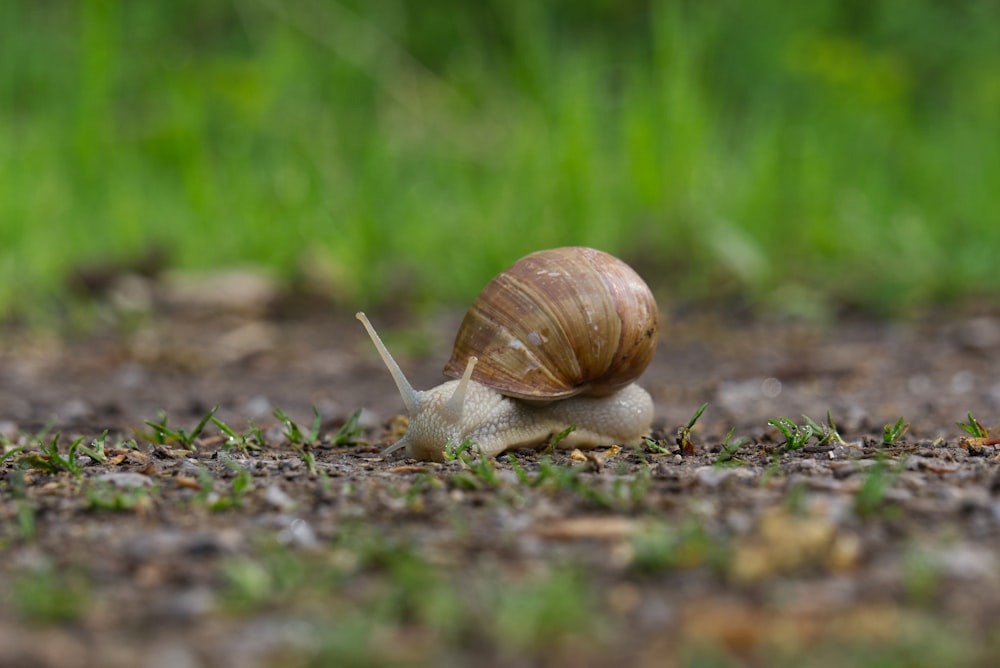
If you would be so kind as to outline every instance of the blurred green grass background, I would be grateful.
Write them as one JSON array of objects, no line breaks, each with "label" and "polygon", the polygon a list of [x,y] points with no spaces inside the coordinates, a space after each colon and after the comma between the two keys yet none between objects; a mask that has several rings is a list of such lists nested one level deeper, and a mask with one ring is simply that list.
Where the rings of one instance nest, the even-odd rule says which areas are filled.
[{"label": "blurred green grass background", "polygon": [[318,273],[345,307],[404,301],[411,306],[465,302],[497,271],[530,250],[562,244],[589,244],[619,253],[679,303],[727,297],[789,311],[857,307],[885,314],[952,300],[996,297],[1000,227],[996,193],[1000,174],[1000,4],[984,0],[835,0],[787,1],[529,0],[300,0],[4,0],[0,10],[0,315],[29,312],[64,298],[67,275],[81,265],[127,263],[156,247],[165,251],[172,266],[199,269],[238,264],[263,264],[289,280]]}]

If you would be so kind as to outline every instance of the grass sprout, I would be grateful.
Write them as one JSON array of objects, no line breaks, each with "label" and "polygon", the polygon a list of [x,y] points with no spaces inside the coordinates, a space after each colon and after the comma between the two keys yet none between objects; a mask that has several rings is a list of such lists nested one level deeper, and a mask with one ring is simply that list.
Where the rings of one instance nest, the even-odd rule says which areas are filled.
[{"label": "grass sprout", "polygon": [[241,434],[236,433],[230,426],[213,416],[211,420],[220,431],[226,436],[226,440],[223,446],[223,450],[230,450],[235,448],[246,454],[251,450],[258,450],[263,448],[264,442],[263,436],[259,428],[255,426],[252,420],[250,422],[250,428],[245,432]]},{"label": "grass sprout", "polygon": [[872,518],[884,511],[885,497],[896,481],[906,465],[906,458],[900,459],[894,466],[890,466],[884,457],[879,457],[874,465],[867,470],[861,484],[854,497],[854,507],[859,516],[866,519]]},{"label": "grass sprout", "polygon": [[707,402],[699,406],[686,424],[682,427],[678,428],[676,435],[676,442],[680,447],[681,454],[685,456],[689,456],[694,454],[694,445],[690,438],[693,428],[708,406]]},{"label": "grass sprout", "polygon": [[721,549],[716,539],[709,535],[703,525],[692,521],[676,527],[663,523],[657,523],[640,532],[636,532],[631,542],[633,553],[631,564],[632,569],[641,573],[652,574],[678,569],[695,567],[704,563],[717,561]]},{"label": "grass sprout", "polygon": [[648,451],[654,454],[669,454],[672,452],[667,448],[658,441],[650,437],[643,437],[643,444]]},{"label": "grass sprout", "polygon": [[568,491],[596,505],[603,507],[611,507],[615,505],[613,497],[587,481],[583,475],[589,469],[589,464],[582,464],[570,466],[562,466],[555,462],[551,455],[543,454],[539,459],[537,472],[533,475],[525,470],[518,459],[511,453],[507,453],[507,460],[519,482],[529,487],[538,488],[549,488],[555,491]]},{"label": "grass sprout", "polygon": [[801,449],[807,445],[810,439],[816,437],[815,447],[827,446],[832,442],[844,444],[845,442],[840,435],[829,410],[826,425],[822,425],[813,420],[806,415],[802,415],[802,424],[797,424],[784,416],[768,420],[768,424],[776,428],[785,438],[784,447],[786,451]]},{"label": "grass sprout", "polygon": [[222,460],[228,469],[234,473],[230,488],[224,494],[217,491],[216,480],[209,468],[203,465],[199,466],[198,473],[199,489],[193,498],[193,503],[213,511],[223,511],[240,506],[244,497],[253,487],[253,481],[252,474],[244,467],[227,458]]},{"label": "grass sprout", "polygon": [[895,423],[885,425],[883,430],[882,441],[882,446],[894,446],[909,428],[910,424],[904,421],[904,417],[901,416]]},{"label": "grass sprout", "polygon": [[90,599],[90,590],[82,576],[50,566],[15,576],[10,584],[13,605],[20,617],[36,623],[56,623],[73,621],[86,613],[87,604]]},{"label": "grass sprout", "polygon": [[117,512],[136,511],[143,511],[152,505],[152,491],[148,488],[136,486],[118,487],[105,482],[98,481],[93,484],[87,485],[85,491],[87,507],[93,510],[108,510]]},{"label": "grass sprout", "polygon": [[82,442],[78,444],[76,450],[86,456],[95,464],[101,464],[105,462],[105,445],[108,432],[106,428],[100,436],[92,441],[90,446],[84,446]]},{"label": "grass sprout", "polygon": [[344,423],[334,435],[331,441],[331,445],[335,447],[341,447],[354,445],[360,442],[357,437],[364,433],[364,428],[359,426],[359,421],[362,410],[359,409],[348,416]]},{"label": "grass sprout", "polygon": [[311,449],[319,442],[322,420],[317,408],[313,405],[313,423],[309,433],[305,432],[280,408],[274,409],[274,414],[284,425],[283,435],[290,445],[300,456],[306,464],[310,475],[317,475],[317,469],[315,456]]},{"label": "grass sprout", "polygon": [[714,465],[719,466],[739,462],[734,458],[740,448],[747,443],[749,439],[745,437],[739,437],[733,441],[732,438],[735,428],[733,426],[729,431],[723,444],[722,449],[718,457],[714,460]]},{"label": "grass sprout", "polygon": [[572,433],[575,431],[576,427],[575,425],[571,425],[566,428],[554,436],[552,438],[549,443],[549,447],[553,448],[559,443],[568,437]]},{"label": "grass sprout", "polygon": [[846,444],[840,435],[832,416],[831,412],[828,408],[826,425],[820,425],[806,415],[802,415],[803,421],[812,428],[818,439],[817,446],[823,446],[833,442],[840,444]]},{"label": "grass sprout", "polygon": [[149,440],[160,445],[175,444],[189,450],[196,450],[196,440],[220,407],[217,403],[199,422],[190,433],[181,428],[175,429],[168,427],[168,414],[162,411],[158,423],[147,419],[143,422],[154,431],[144,436]]},{"label": "grass sprout", "polygon": [[14,447],[3,454],[0,458],[0,466],[9,459],[14,460],[26,450],[28,446],[26,445]]},{"label": "grass sprout", "polygon": [[473,441],[466,439],[457,444],[450,440],[446,443],[443,453],[444,461],[453,461],[458,460],[460,456],[474,448],[475,444]]},{"label": "grass sprout", "polygon": [[[62,434],[58,432],[47,443],[43,441],[39,443],[40,452],[32,452],[23,447],[15,459],[20,464],[52,474],[67,472],[76,478],[82,477],[83,472],[80,464],[77,460],[77,452],[81,449],[84,436],[79,437],[71,443],[65,456],[59,452],[59,442]],[[91,459],[96,461],[99,455],[103,461],[103,445],[100,445],[101,456],[94,450],[84,447]],[[103,443],[103,438],[99,440]]]},{"label": "grass sprout", "polygon": [[496,486],[500,485],[500,480],[495,471],[493,459],[477,452],[473,441],[466,439],[456,447],[449,440],[444,452],[444,460],[450,462],[459,461],[463,466],[463,470],[451,476],[452,483],[467,489],[477,489]]},{"label": "grass sprout", "polygon": [[284,426],[283,437],[294,445],[298,444],[313,443],[318,442],[321,422],[321,418],[317,408],[313,405],[313,413],[314,417],[312,429],[307,433],[302,431],[298,424],[291,419],[281,408],[275,408],[273,413],[276,418],[281,421]]},{"label": "grass sprout", "polygon": [[974,438],[981,438],[986,439],[989,435],[989,430],[982,425],[973,415],[970,410],[967,414],[968,423],[959,422],[955,423]]},{"label": "grass sprout", "polygon": [[795,450],[803,448],[807,443],[816,433],[815,429],[809,424],[798,425],[787,418],[783,417],[770,419],[766,422],[780,431],[785,438],[784,447],[785,450]]},{"label": "grass sprout", "polygon": [[17,525],[20,537],[26,542],[32,542],[36,535],[35,509],[28,497],[24,471],[18,467],[10,475],[8,481],[16,506]]}]

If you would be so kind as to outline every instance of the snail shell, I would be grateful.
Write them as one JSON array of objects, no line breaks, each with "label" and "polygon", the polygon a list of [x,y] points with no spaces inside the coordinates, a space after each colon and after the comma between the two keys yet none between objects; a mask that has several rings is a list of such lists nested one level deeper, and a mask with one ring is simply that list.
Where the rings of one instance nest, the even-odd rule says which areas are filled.
[{"label": "snail shell", "polygon": [[444,370],[446,376],[460,379],[470,357],[479,357],[471,379],[511,397],[547,402],[577,395],[604,397],[630,384],[642,374],[653,357],[659,336],[658,310],[650,289],[635,271],[624,262],[604,252],[584,247],[565,247],[531,253],[494,278],[475,299],[458,330],[452,356]]}]

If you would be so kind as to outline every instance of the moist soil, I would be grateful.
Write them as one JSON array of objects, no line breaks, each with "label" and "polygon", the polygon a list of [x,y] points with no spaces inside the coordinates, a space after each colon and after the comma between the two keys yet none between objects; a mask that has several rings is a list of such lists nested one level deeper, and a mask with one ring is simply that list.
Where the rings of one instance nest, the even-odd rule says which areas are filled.
[{"label": "moist soil", "polygon": [[[1000,657],[1000,445],[959,428],[972,414],[987,430],[1000,421],[1000,318],[989,312],[942,313],[892,322],[852,318],[820,324],[685,311],[669,315],[655,360],[642,381],[658,407],[651,441],[642,446],[580,452],[524,450],[483,463],[468,454],[440,465],[379,453],[401,433],[402,402],[354,315],[301,307],[293,314],[176,303],[141,312],[95,309],[102,322],[73,338],[8,326],[0,350],[0,428],[8,455],[0,470],[0,666],[504,665],[846,665],[996,665]],[[461,314],[422,318],[371,314],[417,388],[436,385]],[[816,435],[794,449],[769,421],[783,416],[804,427],[807,415],[824,432],[832,416],[839,438]],[[147,420],[190,432],[216,404],[215,417],[247,440],[230,441],[212,421],[190,444],[157,433]],[[102,462],[81,453],[65,468],[46,451],[57,435],[62,457],[79,436],[90,447],[107,430]],[[883,428],[903,417],[910,427],[890,445],[883,442]],[[337,430],[360,408],[359,434],[338,441]],[[677,432],[706,401],[707,409],[684,440]],[[274,413],[282,409],[304,434],[296,438]],[[321,419],[318,439],[312,440],[314,407]]]}]

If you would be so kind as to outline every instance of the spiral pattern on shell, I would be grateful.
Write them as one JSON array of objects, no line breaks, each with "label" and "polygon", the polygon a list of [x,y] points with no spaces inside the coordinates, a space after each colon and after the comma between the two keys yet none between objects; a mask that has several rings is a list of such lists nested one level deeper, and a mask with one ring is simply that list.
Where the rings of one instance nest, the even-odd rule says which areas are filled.
[{"label": "spiral pattern on shell", "polygon": [[445,376],[460,378],[471,355],[480,358],[472,379],[514,398],[545,401],[578,395],[605,396],[635,381],[647,367],[655,351],[659,334],[658,310],[650,289],[637,273],[624,262],[604,252],[584,247],[564,247],[531,253],[494,278],[475,299],[458,330],[452,356],[444,370]]}]

